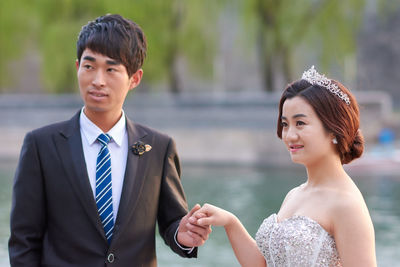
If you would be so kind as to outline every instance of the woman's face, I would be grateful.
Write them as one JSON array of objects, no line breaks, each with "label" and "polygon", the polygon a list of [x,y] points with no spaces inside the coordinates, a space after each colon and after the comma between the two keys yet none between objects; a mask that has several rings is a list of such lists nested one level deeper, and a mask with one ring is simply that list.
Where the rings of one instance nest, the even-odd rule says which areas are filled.
[{"label": "woman's face", "polygon": [[283,105],[281,121],[282,125],[282,139],[290,153],[293,162],[302,164],[306,166],[312,165],[327,157],[331,157],[335,152],[332,140],[334,136],[326,131],[321,121],[310,104],[300,96],[297,96],[285,101]]}]

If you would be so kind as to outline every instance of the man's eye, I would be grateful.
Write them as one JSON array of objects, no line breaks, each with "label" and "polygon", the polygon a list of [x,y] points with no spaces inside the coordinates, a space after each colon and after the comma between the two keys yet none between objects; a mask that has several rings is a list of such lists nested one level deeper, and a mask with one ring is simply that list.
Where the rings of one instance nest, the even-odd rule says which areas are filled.
[{"label": "man's eye", "polygon": [[86,69],[91,69],[93,67],[90,65],[84,65],[83,67]]}]

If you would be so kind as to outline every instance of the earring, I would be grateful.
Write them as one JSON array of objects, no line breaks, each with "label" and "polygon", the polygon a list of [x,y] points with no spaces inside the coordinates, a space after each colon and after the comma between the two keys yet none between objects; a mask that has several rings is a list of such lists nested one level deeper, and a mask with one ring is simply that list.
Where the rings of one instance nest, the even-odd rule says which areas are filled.
[{"label": "earring", "polygon": [[338,145],[338,142],[336,138],[336,137],[332,139],[332,143],[336,145],[337,143]]}]

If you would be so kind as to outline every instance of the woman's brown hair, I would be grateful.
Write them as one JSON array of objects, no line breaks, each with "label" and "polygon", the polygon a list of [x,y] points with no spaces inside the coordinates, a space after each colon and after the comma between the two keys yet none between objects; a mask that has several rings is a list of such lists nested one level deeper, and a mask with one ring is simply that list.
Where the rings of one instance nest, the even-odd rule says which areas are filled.
[{"label": "woman's brown hair", "polygon": [[302,79],[289,84],[285,89],[281,97],[279,105],[279,113],[277,127],[277,136],[282,139],[282,129],[281,120],[283,105],[286,100],[298,96],[306,100],[313,108],[327,131],[335,136],[337,140],[337,150],[342,164],[346,164],[362,155],[364,148],[364,139],[362,134],[359,129],[360,120],[359,117],[359,108],[355,98],[348,89],[339,82],[330,80],[337,85],[342,92],[348,95],[350,101],[349,105],[343,100],[322,86],[310,84],[308,81]]}]

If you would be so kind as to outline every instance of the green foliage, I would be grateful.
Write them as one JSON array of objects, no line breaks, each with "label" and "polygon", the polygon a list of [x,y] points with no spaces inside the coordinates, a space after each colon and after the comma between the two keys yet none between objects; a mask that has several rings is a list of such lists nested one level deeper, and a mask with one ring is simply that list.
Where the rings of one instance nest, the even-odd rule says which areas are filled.
[{"label": "green foliage", "polygon": [[31,28],[34,24],[34,20],[29,20],[30,16],[28,14],[32,7],[32,3],[27,0],[14,1],[2,0],[0,3],[0,89],[6,86],[13,81],[9,81],[10,75],[8,72],[8,65],[10,60],[18,57],[25,48],[25,44],[29,39],[30,35],[29,34]]},{"label": "green foliage", "polygon": [[0,30],[0,50],[2,54],[0,61],[0,87],[4,87],[8,62],[23,54],[23,51],[33,45],[42,54],[42,79],[47,91],[59,93],[76,91],[76,71],[75,67],[76,51],[76,40],[81,27],[90,20],[107,13],[117,13],[138,23],[143,29],[148,41],[148,56],[143,67],[145,72],[144,81],[146,82],[168,79],[170,69],[175,56],[184,56],[193,68],[205,76],[211,65],[214,51],[213,47],[214,37],[212,31],[203,31],[210,28],[213,20],[212,16],[217,16],[216,8],[220,5],[211,0],[200,1],[196,0],[126,0],[110,1],[100,0],[92,1],[70,0],[1,0],[0,5]]},{"label": "green foliage", "polygon": [[364,10],[364,0],[353,0],[344,2],[333,0],[329,1],[326,1],[325,6],[321,7],[310,30],[306,36],[307,43],[314,42],[321,44],[320,55],[320,60],[324,66],[328,66],[332,61],[338,63],[343,67],[343,63],[347,56],[354,54],[356,50],[357,34]]},{"label": "green foliage", "polygon": [[[348,55],[355,52],[356,40],[356,35],[364,10],[364,0],[350,0],[346,1],[332,0],[300,0],[296,1],[286,0],[247,0],[245,4],[245,19],[255,24],[258,29],[258,37],[260,58],[262,58],[265,78],[265,90],[276,90],[272,77],[278,72],[282,74],[286,81],[294,80],[292,68],[302,63],[295,60],[300,56],[317,54],[318,61],[327,66],[333,62],[343,62]],[[282,64],[274,64],[278,61]]]},{"label": "green foliage", "polygon": [[[179,58],[184,58],[191,71],[200,76],[206,77],[212,73],[216,47],[217,31],[215,26],[222,10],[230,5],[239,5],[238,10],[247,22],[244,28],[243,43],[257,43],[258,52],[266,82],[265,89],[274,89],[273,78],[278,73],[283,75],[285,80],[294,80],[292,73],[296,73],[312,60],[322,64],[322,71],[333,64],[341,66],[348,55],[354,55],[356,47],[356,34],[364,12],[365,0],[232,0],[228,1],[202,0],[94,0],[90,1],[74,0],[0,0],[0,89],[11,83],[9,69],[10,61],[25,55],[25,51],[39,51],[42,57],[42,80],[47,91],[56,93],[76,91],[76,72],[75,65],[77,36],[82,26],[90,20],[107,13],[118,13],[138,23],[143,29],[148,39],[148,55],[143,67],[144,71],[144,82],[151,83],[155,81],[169,82],[173,86],[175,62]],[[399,4],[395,1],[377,0],[377,10],[397,10]],[[253,46],[247,45],[245,49]]]}]

